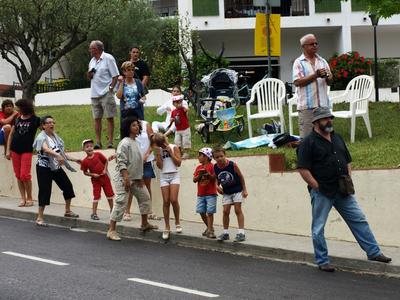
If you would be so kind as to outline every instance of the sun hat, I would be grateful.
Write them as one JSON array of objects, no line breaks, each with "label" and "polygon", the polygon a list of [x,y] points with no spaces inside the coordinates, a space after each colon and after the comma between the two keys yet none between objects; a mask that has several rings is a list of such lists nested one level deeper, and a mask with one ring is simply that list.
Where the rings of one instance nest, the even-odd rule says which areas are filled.
[{"label": "sun hat", "polygon": [[91,139],[86,139],[82,141],[82,148],[86,145],[84,144],[91,142],[89,143],[93,143],[95,142]]},{"label": "sun hat", "polygon": [[208,147],[204,147],[202,148],[201,148],[198,152],[205,155],[206,156],[210,159],[212,159],[212,149]]},{"label": "sun hat", "polygon": [[321,119],[325,118],[329,118],[333,119],[334,117],[331,112],[329,108],[325,107],[318,107],[313,110],[313,114],[312,123],[313,123]]}]

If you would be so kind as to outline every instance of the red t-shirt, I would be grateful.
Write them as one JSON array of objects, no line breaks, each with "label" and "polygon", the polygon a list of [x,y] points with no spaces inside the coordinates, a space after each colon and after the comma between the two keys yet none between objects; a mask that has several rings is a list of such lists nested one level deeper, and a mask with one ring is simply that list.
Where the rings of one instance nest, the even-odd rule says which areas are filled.
[{"label": "red t-shirt", "polygon": [[176,129],[179,131],[185,130],[186,129],[190,127],[187,112],[185,112],[183,107],[182,107],[174,109],[171,113],[171,118],[173,118],[175,122]]},{"label": "red t-shirt", "polygon": [[[8,118],[10,116],[6,116],[4,112],[2,111],[0,111],[0,120],[3,120]],[[14,125],[16,118],[20,116],[19,115],[18,113],[14,118],[10,124],[13,125]],[[4,127],[3,126],[0,122],[0,128]]]},{"label": "red t-shirt", "polygon": [[81,162],[81,170],[85,172],[86,172],[88,169],[90,173],[100,174],[103,172],[107,159],[104,155],[99,152],[94,152],[94,156],[91,158],[88,157],[84,158]]},{"label": "red t-shirt", "polygon": [[[208,177],[202,176],[202,177],[199,182],[198,180],[197,187],[198,185],[198,191],[197,195],[200,196],[216,195],[217,193],[216,181],[215,177],[214,180],[210,180]],[[194,175],[196,178],[201,170],[205,170],[212,175],[216,176],[215,175],[213,164],[210,162],[205,165],[198,165],[195,170]]]}]

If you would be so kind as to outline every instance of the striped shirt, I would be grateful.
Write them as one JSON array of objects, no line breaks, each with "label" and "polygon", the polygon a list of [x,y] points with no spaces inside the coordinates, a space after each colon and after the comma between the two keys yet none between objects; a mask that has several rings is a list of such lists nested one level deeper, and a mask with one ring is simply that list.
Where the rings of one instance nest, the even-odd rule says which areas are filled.
[{"label": "striped shirt", "polygon": [[[318,79],[306,85],[301,87],[297,87],[298,102],[297,107],[298,110],[312,109],[318,107],[331,107],[330,100],[328,96],[328,86],[326,82],[325,78],[316,78]],[[315,65],[312,65],[310,61],[303,54],[298,58],[296,59],[293,65],[293,82],[304,77],[311,75],[315,73],[317,69],[324,68],[330,71],[329,65],[325,59],[320,56],[316,54]]]}]

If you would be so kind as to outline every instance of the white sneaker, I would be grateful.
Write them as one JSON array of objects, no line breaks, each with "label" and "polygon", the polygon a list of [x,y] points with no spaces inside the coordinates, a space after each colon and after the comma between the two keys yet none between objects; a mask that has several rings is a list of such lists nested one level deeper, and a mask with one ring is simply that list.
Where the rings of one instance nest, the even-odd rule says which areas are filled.
[{"label": "white sneaker", "polygon": [[183,230],[181,225],[179,224],[177,225],[176,226],[176,232],[178,233],[182,233]]},{"label": "white sneaker", "polygon": [[170,231],[168,230],[164,230],[162,234],[162,239],[164,240],[168,240],[170,236]]},{"label": "white sneaker", "polygon": [[116,241],[121,241],[121,239],[117,233],[116,231],[108,231],[107,233],[107,237],[109,240]]}]

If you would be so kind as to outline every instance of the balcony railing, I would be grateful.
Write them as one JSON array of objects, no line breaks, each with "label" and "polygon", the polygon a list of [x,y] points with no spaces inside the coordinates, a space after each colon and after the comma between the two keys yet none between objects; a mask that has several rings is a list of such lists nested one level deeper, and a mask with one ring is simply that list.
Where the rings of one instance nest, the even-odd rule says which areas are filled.
[{"label": "balcony railing", "polygon": [[[254,6],[252,1],[245,0],[241,1],[233,0],[225,0],[225,18],[242,18],[255,17],[256,13],[262,12],[261,13],[265,12],[265,6]],[[272,6],[271,9],[272,13],[281,14],[281,16],[302,16],[309,15],[309,6],[308,4],[309,0],[280,0],[280,6]]]}]

